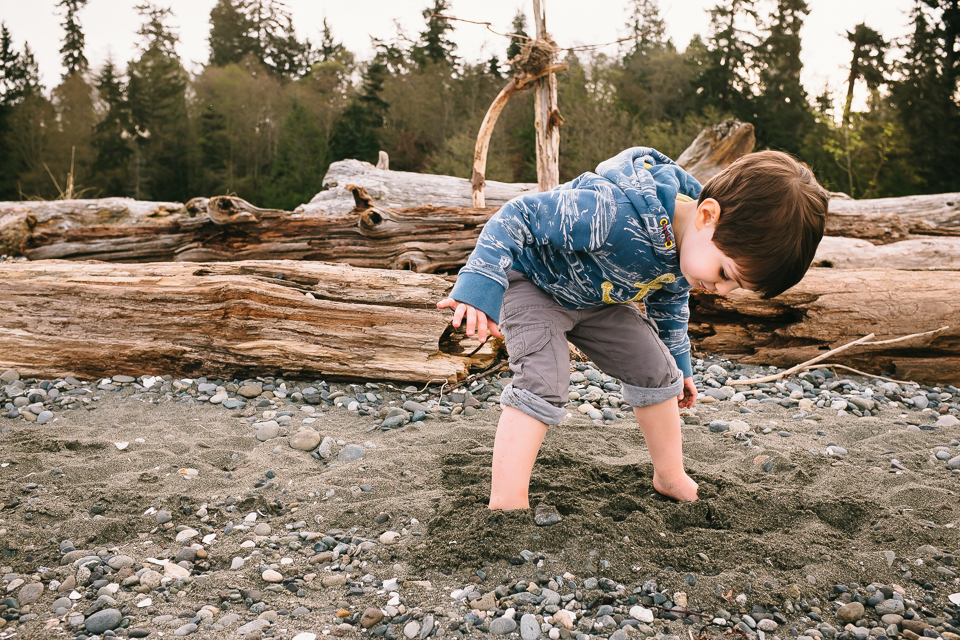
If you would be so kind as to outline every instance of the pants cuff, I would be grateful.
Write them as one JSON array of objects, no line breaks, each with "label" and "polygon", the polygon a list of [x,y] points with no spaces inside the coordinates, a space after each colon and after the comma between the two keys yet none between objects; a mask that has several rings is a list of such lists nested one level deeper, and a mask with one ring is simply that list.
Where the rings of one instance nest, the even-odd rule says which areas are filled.
[{"label": "pants cuff", "polygon": [[623,383],[621,391],[623,399],[632,407],[642,407],[659,404],[668,400],[672,397],[676,397],[682,394],[683,386],[683,373],[681,372],[675,380],[667,387],[655,388],[647,388],[634,386]]},{"label": "pants cuff", "polygon": [[526,390],[516,388],[511,384],[507,384],[501,392],[501,404],[512,407],[548,425],[559,425],[566,414],[566,409],[562,407],[556,407],[535,394]]}]

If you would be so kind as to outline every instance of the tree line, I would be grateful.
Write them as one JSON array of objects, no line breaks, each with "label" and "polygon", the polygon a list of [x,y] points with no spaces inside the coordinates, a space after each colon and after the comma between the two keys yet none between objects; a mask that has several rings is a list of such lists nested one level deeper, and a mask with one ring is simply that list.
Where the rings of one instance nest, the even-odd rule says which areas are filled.
[{"label": "tree line", "polygon": [[[375,55],[362,62],[337,39],[325,19],[315,41],[297,39],[290,14],[278,0],[219,0],[210,15],[209,62],[197,75],[188,74],[175,50],[178,38],[170,9],[147,3],[137,7],[142,19],[138,52],[124,67],[111,59],[94,71],[84,55],[84,34],[78,15],[88,0],[60,0],[64,75],[49,92],[40,83],[37,65],[28,44],[17,50],[4,23],[0,31],[0,200],[127,196],[145,200],[182,201],[200,195],[235,194],[261,206],[291,209],[314,196],[330,163],[347,157],[376,162],[379,149],[389,153],[392,169],[470,176],[476,132],[489,104],[513,73],[511,64],[530,31],[522,12],[515,16],[501,54],[484,61],[467,61],[457,54],[447,0],[429,0],[420,32],[373,40]],[[808,95],[801,84],[800,31],[809,10],[806,0],[717,0],[708,34],[695,36],[682,52],[667,36],[656,0],[629,0],[624,16],[628,37],[615,55],[563,49],[570,70],[558,75],[561,128],[561,180],[570,179],[630,145],[648,145],[676,157],[704,127],[731,116],[755,125],[759,148],[782,149],[811,164],[824,186],[859,198],[960,191],[958,81],[960,74],[960,0],[914,0],[909,16],[911,32],[902,40],[890,40],[863,23],[847,30],[850,50],[848,82],[843,95]],[[514,96],[499,120],[488,158],[487,179],[536,182],[532,94]],[[867,88],[867,108],[853,110],[855,86]]]}]

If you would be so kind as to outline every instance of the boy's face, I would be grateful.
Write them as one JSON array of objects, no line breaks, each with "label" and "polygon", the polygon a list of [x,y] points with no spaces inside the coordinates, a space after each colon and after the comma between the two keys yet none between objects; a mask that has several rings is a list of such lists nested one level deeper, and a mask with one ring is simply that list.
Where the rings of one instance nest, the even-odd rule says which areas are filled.
[{"label": "boy's face", "polygon": [[699,206],[692,222],[685,230],[680,250],[680,270],[691,286],[724,295],[738,288],[750,288],[740,279],[736,264],[713,243],[712,238],[720,212],[719,207],[714,200],[707,200]]}]

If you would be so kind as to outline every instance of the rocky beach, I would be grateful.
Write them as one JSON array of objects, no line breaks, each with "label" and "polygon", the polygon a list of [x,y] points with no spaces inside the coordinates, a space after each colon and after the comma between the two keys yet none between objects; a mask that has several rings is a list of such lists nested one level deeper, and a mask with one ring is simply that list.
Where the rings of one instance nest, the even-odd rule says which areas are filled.
[{"label": "rocky beach", "polygon": [[695,361],[700,401],[683,415],[686,465],[701,487],[699,502],[679,504],[653,492],[649,457],[618,383],[583,361],[571,365],[571,398],[565,423],[549,431],[533,474],[530,512],[494,513],[486,509],[491,451],[506,370],[459,388],[265,377],[243,380],[119,375],[97,380],[21,378],[17,370],[0,371],[0,552],[0,638],[266,638],[312,640],[326,636],[404,638],[448,637],[615,638],[810,640],[960,639],[960,389],[907,385],[822,368],[766,383],[737,385],[732,382],[777,373],[713,358]]}]

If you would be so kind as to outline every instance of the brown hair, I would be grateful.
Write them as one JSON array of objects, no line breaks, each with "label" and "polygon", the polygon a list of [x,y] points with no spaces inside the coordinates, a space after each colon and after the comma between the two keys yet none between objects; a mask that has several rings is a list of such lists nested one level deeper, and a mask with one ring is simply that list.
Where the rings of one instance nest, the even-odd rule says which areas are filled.
[{"label": "brown hair", "polygon": [[774,297],[799,282],[811,264],[824,232],[829,195],[817,182],[810,168],[785,153],[776,151],[763,151],[746,155],[709,180],[700,193],[699,203],[711,197],[720,204],[720,215],[712,239],[716,246],[736,264],[741,281],[748,284],[765,299]]}]

